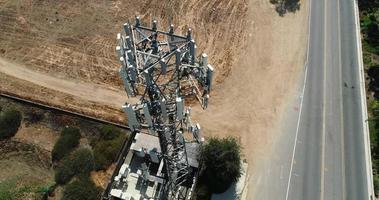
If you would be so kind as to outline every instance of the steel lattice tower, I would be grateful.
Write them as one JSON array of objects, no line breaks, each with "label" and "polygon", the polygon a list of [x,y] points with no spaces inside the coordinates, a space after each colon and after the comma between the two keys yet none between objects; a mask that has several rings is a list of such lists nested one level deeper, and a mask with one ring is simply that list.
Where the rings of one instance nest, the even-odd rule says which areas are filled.
[{"label": "steel lattice tower", "polygon": [[181,36],[174,33],[174,26],[170,25],[168,32],[158,30],[156,19],[152,23],[152,27],[141,26],[140,18],[136,16],[134,25],[125,23],[123,33],[117,34],[118,44],[116,51],[121,63],[120,74],[124,82],[125,90],[129,97],[139,97],[139,103],[133,105],[126,102],[123,108],[127,115],[129,125],[132,131],[137,132],[141,131],[141,127],[147,127],[150,134],[158,136],[162,153],[159,158],[164,160],[166,181],[159,198],[168,200],[179,199],[190,199],[192,194],[188,194],[188,187],[183,187],[194,181],[193,174],[189,165],[186,149],[186,139],[190,135],[200,142],[200,126],[192,124],[190,117],[191,109],[184,106],[184,99],[188,97],[197,97],[204,110],[207,106],[212,83],[213,69],[208,63],[207,55],[203,54],[197,59],[196,54],[196,44],[192,37],[191,29],[189,29],[186,36]]}]

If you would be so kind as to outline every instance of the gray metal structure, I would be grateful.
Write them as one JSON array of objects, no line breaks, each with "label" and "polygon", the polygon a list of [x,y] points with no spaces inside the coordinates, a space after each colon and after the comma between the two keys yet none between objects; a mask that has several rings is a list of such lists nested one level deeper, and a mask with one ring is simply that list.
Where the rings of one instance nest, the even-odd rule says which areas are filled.
[{"label": "gray metal structure", "polygon": [[126,93],[130,97],[138,97],[140,101],[136,104],[125,103],[123,108],[127,115],[129,126],[133,132],[140,132],[143,126],[147,127],[150,134],[158,136],[162,153],[158,157],[163,160],[165,167],[165,182],[158,199],[170,200],[177,199],[191,199],[192,191],[196,181],[196,176],[189,164],[185,146],[188,138],[192,137],[194,141],[201,143],[200,126],[192,124],[190,117],[191,109],[185,107],[184,99],[197,99],[201,104],[204,110],[207,107],[214,69],[208,63],[207,55],[196,56],[197,47],[190,28],[185,36],[175,34],[173,24],[169,27],[168,31],[158,31],[158,22],[154,20],[151,27],[142,26],[140,17],[136,17],[134,24],[124,24],[122,33],[117,34],[118,44],[116,51],[121,63],[120,74],[124,83]]}]

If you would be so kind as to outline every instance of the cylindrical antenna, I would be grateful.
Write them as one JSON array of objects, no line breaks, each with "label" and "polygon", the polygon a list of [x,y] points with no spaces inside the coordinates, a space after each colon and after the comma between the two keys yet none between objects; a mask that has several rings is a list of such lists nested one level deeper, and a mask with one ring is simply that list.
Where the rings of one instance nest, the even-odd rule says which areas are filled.
[{"label": "cylindrical antenna", "polygon": [[130,27],[128,23],[125,23],[124,26],[124,31],[126,35],[130,35]]},{"label": "cylindrical antenna", "polygon": [[174,34],[174,26],[172,23],[169,28],[169,34]]},{"label": "cylindrical antenna", "polygon": [[135,18],[135,26],[138,27],[140,26],[140,18],[141,17],[137,16]]},{"label": "cylindrical antenna", "polygon": [[152,29],[153,31],[157,31],[157,20],[153,20],[152,25]]},{"label": "cylindrical antenna", "polygon": [[188,41],[192,40],[192,30],[190,27],[187,32],[187,40],[190,40]]}]

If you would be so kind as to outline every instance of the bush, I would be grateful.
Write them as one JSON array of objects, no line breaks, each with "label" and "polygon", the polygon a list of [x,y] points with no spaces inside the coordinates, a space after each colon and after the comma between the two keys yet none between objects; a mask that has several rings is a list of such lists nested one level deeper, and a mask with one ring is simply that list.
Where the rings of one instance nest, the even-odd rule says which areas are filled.
[{"label": "bush", "polygon": [[70,127],[71,128],[65,128],[62,132],[60,137],[57,142],[56,142],[52,151],[52,157],[53,161],[57,161],[61,160],[64,156],[69,154],[74,148],[78,146],[80,138],[80,131],[79,129]]},{"label": "bush", "polygon": [[120,136],[121,134],[120,130],[114,127],[114,126],[109,125],[105,125],[100,127],[100,135],[101,139],[106,140],[112,140]]},{"label": "bush", "polygon": [[374,53],[378,54],[379,52],[379,27],[378,22],[375,15],[373,14],[368,14],[370,15],[365,15],[362,19],[362,23],[361,23],[363,35],[365,40],[370,47],[371,52]]},{"label": "bush", "polygon": [[77,150],[69,157],[71,157],[73,164],[73,169],[75,172],[75,174],[83,174],[88,175],[94,168],[94,157],[92,152],[93,151],[87,148],[82,148]]},{"label": "bush", "polygon": [[94,158],[91,150],[86,148],[82,148],[75,151],[70,155],[62,159],[62,161],[56,170],[55,177],[55,179],[56,183],[60,184],[64,184],[70,181],[73,176],[80,175],[89,176],[89,174],[94,168]]},{"label": "bush", "polygon": [[126,138],[125,136],[121,135],[118,136],[118,137],[111,140],[102,140],[97,143],[94,148],[95,169],[98,170],[103,170],[108,168],[117,158],[118,154],[121,149]]},{"label": "bush", "polygon": [[44,118],[44,112],[38,109],[34,108],[30,108],[24,113],[25,115],[25,119],[31,123],[36,123],[40,121]]},{"label": "bush", "polygon": [[87,177],[80,177],[79,179],[69,184],[65,187],[63,195],[62,200],[96,200],[100,199],[100,189],[96,187],[94,183]]},{"label": "bush", "polygon": [[377,174],[373,176],[373,178],[374,180],[373,179],[374,189],[375,195],[378,196],[379,188],[379,177]]},{"label": "bush", "polygon": [[22,116],[22,115],[19,111],[11,109],[0,113],[0,140],[7,139],[13,137],[17,132],[21,124]]},{"label": "bush", "polygon": [[238,180],[241,175],[241,169],[240,146],[235,138],[229,137],[223,139],[211,138],[207,144],[203,146],[202,153],[202,159],[203,169],[201,173],[201,180],[204,180],[206,184],[209,188],[212,193],[221,193],[225,191],[234,183]]},{"label": "bush", "polygon": [[57,168],[55,172],[55,181],[56,183],[61,185],[65,184],[70,181],[73,176],[74,176],[74,172],[71,161],[67,156],[65,159],[63,159],[61,163]]}]

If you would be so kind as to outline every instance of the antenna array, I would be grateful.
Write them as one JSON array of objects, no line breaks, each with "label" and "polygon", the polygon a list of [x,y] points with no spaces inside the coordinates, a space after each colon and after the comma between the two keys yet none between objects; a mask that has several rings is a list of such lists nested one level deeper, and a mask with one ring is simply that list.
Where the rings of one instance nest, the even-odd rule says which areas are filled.
[{"label": "antenna array", "polygon": [[139,103],[135,104],[125,103],[123,108],[127,115],[129,126],[133,132],[140,132],[143,127],[147,127],[150,134],[158,136],[162,152],[158,159],[163,159],[165,167],[165,176],[166,180],[159,199],[190,199],[196,177],[189,163],[186,148],[186,140],[190,135],[196,142],[201,143],[200,128],[199,124],[194,125],[190,120],[191,108],[185,106],[184,100],[189,97],[196,97],[203,109],[207,108],[214,70],[212,66],[208,64],[208,56],[204,53],[197,57],[197,47],[192,35],[192,30],[188,29],[186,36],[176,35],[172,24],[167,31],[158,31],[158,22],[154,20],[151,27],[142,26],[140,17],[136,17],[133,25],[125,23],[123,27],[123,33],[117,34],[118,44],[116,51],[121,64],[119,73],[123,80],[126,93],[130,97],[139,97]]}]

